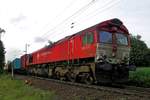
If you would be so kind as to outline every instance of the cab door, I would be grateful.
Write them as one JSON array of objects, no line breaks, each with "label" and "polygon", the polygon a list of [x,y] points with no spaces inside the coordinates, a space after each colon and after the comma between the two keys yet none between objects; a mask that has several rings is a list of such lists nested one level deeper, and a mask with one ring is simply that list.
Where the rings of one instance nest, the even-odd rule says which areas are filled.
[{"label": "cab door", "polygon": [[114,43],[113,39],[114,37],[113,38],[113,33],[105,31],[100,31],[99,30],[98,35],[97,49],[96,52],[96,61],[97,61],[104,58],[111,58],[112,54],[112,51]]}]

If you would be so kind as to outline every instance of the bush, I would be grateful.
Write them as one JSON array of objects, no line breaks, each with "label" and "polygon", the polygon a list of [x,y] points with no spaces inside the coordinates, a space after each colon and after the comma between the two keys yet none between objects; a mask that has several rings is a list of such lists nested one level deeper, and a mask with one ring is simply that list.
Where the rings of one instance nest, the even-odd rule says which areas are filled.
[{"label": "bush", "polygon": [[134,72],[130,72],[130,74],[129,78],[132,85],[141,86],[146,87],[150,87],[150,67],[146,67],[142,68],[143,67],[139,68],[136,68],[138,69]]}]

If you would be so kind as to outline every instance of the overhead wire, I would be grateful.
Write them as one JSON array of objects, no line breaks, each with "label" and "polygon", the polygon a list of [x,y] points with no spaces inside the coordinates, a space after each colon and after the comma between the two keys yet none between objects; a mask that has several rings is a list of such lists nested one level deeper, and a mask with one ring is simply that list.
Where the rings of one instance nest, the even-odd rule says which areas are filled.
[{"label": "overhead wire", "polygon": [[[102,9],[99,8],[98,9],[94,10],[94,13],[95,13],[95,11],[97,12],[98,11],[98,14],[99,12],[103,12],[104,10],[106,10],[112,7],[112,6],[114,6],[114,4],[118,3],[120,0],[114,3],[111,3],[112,1],[106,3],[105,5],[101,7]],[[92,14],[89,14],[89,15],[95,16],[97,13],[93,15]],[[58,35],[58,33],[57,34],[53,34],[53,36],[55,36]],[[59,32],[59,35],[62,34],[63,32]],[[88,20],[85,17],[84,20]],[[99,9],[100,9],[100,10]],[[92,12],[93,13],[93,12]],[[89,18],[88,19],[89,19]],[[81,20],[80,20],[81,21]],[[57,31],[57,30],[56,31]],[[64,31],[64,30],[63,30]]]},{"label": "overhead wire", "polygon": [[[104,4],[103,6],[101,6],[90,13],[89,13],[83,16],[87,16],[83,18],[83,17],[82,18],[78,18],[74,20],[78,20],[81,21],[82,19],[87,19],[87,17],[97,15],[93,13],[96,13],[96,12],[103,12],[103,11],[106,11],[108,8],[110,8],[115,5],[114,4],[118,3],[120,0],[115,0],[115,2],[113,2],[114,0],[110,0],[110,1],[106,2],[106,4]],[[94,15],[93,15],[94,14]]]},{"label": "overhead wire", "polygon": [[98,0],[92,0],[92,1],[80,9],[70,16],[68,17],[57,25],[45,33],[44,32],[43,38],[44,36],[45,35],[53,30],[56,30],[54,29],[58,28],[58,26],[59,26],[67,21],[74,16],[80,12],[83,12],[84,10],[85,9],[95,2],[96,1]]},{"label": "overhead wire", "polygon": [[[93,16],[98,16],[100,14],[104,11],[106,11],[111,8],[115,6],[115,4],[117,4],[122,0],[116,0],[116,1],[105,8],[103,8],[100,10],[98,10],[99,8],[95,10],[94,14],[93,15],[89,13],[88,15],[90,15],[85,18],[83,19],[85,20],[79,20],[81,21],[85,21],[89,19],[95,17]],[[88,17],[88,18],[87,19],[87,17]]]},{"label": "overhead wire", "polygon": [[[75,2],[76,1],[72,0],[61,12],[61,13],[57,14],[52,21],[48,22],[40,31],[40,32],[50,25],[52,23],[57,19],[60,17],[61,17],[62,13],[65,13],[63,12],[65,11],[71,7]],[[75,0],[77,1],[79,0]]]},{"label": "overhead wire", "polygon": [[[43,29],[44,31],[46,27],[47,27],[52,23],[54,22],[52,21],[54,21],[60,17],[61,17],[62,13],[64,13],[64,11],[65,11],[73,6],[75,2],[79,1],[78,0],[74,0],[76,1],[72,0],[60,13],[55,16],[53,20],[47,23],[46,23],[45,27],[44,25],[42,29],[41,27],[41,30],[39,32],[40,34]],[[35,45],[34,43],[30,42],[31,46],[32,45],[34,44]],[[37,36],[36,38],[38,38]],[[40,38],[40,37],[39,36],[39,38]],[[35,40],[34,41],[35,43]],[[33,44],[31,44],[31,43],[32,43]]]}]

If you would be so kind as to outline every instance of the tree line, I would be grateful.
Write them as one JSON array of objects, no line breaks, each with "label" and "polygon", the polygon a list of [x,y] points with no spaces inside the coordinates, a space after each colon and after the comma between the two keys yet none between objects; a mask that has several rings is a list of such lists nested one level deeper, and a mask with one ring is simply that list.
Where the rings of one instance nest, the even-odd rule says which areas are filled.
[{"label": "tree line", "polygon": [[2,41],[1,40],[1,35],[4,31],[5,34],[5,30],[1,28],[0,29],[0,75],[3,71],[3,69],[5,65],[5,49]]},{"label": "tree line", "polygon": [[135,64],[137,66],[150,66],[150,48],[148,48],[145,42],[141,40],[141,36],[137,35],[138,36],[131,36],[131,45],[130,58],[130,62],[131,64]]},{"label": "tree line", "polygon": [[5,63],[5,49],[2,41],[0,39],[0,75],[3,71],[3,70]]}]

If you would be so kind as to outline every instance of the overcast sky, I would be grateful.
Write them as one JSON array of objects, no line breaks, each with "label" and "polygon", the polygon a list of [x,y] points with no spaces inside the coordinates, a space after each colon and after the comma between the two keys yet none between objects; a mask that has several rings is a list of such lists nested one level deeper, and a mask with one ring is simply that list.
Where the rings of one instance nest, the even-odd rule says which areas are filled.
[{"label": "overcast sky", "polygon": [[134,0],[0,0],[1,5],[0,8],[0,27],[6,30],[6,33],[2,35],[2,39],[4,43],[6,50],[7,54],[6,55],[7,59],[12,59],[21,55],[24,54],[25,48],[26,43],[30,44],[28,49],[28,53],[34,51],[46,45],[47,40],[56,41],[66,36],[74,33],[96,24],[105,20],[113,18],[117,18],[121,19],[126,26],[133,35],[137,35],[138,34],[142,36],[142,41],[143,39],[150,48],[150,30],[149,26],[150,22],[150,0],[138,0],[140,1]]}]

